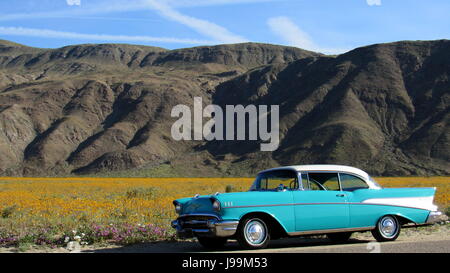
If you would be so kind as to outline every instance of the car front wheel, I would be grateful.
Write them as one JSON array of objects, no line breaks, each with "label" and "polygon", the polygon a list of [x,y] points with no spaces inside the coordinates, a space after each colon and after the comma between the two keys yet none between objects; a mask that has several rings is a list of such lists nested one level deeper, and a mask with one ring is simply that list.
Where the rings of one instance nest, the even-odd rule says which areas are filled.
[{"label": "car front wheel", "polygon": [[262,219],[258,218],[247,218],[239,225],[238,230],[237,238],[238,242],[243,248],[250,249],[259,249],[267,247],[270,240],[270,235],[268,227],[266,223]]},{"label": "car front wheel", "polygon": [[401,226],[400,225],[398,219],[394,216],[390,215],[386,215],[386,216],[381,217],[377,223],[376,227],[373,231],[372,229],[372,234],[376,240],[380,242],[387,241],[392,241],[396,240],[400,233]]}]

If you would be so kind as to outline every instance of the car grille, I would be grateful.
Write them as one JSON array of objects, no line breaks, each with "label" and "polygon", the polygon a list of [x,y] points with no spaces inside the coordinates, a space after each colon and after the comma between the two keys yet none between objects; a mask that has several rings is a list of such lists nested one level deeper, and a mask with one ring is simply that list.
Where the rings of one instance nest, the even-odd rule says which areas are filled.
[{"label": "car grille", "polygon": [[208,220],[215,220],[219,219],[215,216],[197,215],[186,215],[188,216],[183,216],[178,219],[179,223],[182,228],[202,229],[206,229],[208,228],[207,223]]}]

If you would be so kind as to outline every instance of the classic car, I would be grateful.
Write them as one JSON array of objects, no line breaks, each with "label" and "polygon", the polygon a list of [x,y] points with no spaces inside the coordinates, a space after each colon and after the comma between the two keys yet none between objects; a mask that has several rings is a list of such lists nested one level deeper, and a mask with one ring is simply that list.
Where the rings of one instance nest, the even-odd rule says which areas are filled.
[{"label": "classic car", "polygon": [[263,171],[258,174],[248,192],[220,193],[178,199],[173,202],[179,217],[171,223],[180,238],[197,238],[200,244],[207,248],[215,248],[223,246],[230,238],[236,239],[242,247],[249,249],[263,248],[267,246],[270,240],[283,237],[326,234],[329,239],[336,242],[346,242],[353,232],[371,231],[376,241],[391,241],[397,238],[403,225],[423,225],[435,223],[442,214],[433,203],[436,188],[382,188],[366,172],[353,167],[337,165],[301,165],[275,168]]}]

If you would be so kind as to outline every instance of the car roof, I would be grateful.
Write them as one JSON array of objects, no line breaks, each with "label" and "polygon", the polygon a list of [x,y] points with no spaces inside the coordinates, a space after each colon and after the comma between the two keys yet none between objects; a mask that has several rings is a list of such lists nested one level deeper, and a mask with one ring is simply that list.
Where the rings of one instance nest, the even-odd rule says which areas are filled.
[{"label": "car roof", "polygon": [[321,171],[343,172],[355,174],[366,180],[366,181],[369,180],[369,174],[357,168],[349,166],[342,165],[322,164],[319,164],[315,165],[296,165],[279,167],[265,170],[260,173],[264,172],[278,170],[294,170],[298,172]]}]

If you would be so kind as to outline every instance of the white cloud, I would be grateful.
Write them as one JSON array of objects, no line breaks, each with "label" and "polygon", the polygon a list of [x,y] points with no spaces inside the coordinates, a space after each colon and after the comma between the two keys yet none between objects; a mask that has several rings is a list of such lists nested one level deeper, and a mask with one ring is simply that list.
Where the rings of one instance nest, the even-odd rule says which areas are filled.
[{"label": "white cloud", "polygon": [[89,34],[70,32],[58,31],[46,29],[40,29],[17,27],[0,27],[0,35],[24,36],[37,37],[68,39],[91,41],[120,42],[153,42],[170,43],[193,44],[202,44],[200,45],[208,44],[212,44],[215,42],[203,40],[189,39],[185,39],[166,37],[138,36],[119,35],[97,34]]},{"label": "white cloud", "polygon": [[66,3],[70,6],[75,6],[73,5],[80,6],[81,4],[81,0],[66,0]]},{"label": "white cloud", "polygon": [[[80,1],[80,8],[76,9],[70,9],[42,12],[17,13],[9,14],[1,14],[0,21],[7,21],[27,19],[46,18],[56,18],[82,16],[87,15],[104,14],[124,12],[140,11],[149,8],[148,0],[105,0],[92,4],[92,2],[84,2],[81,7],[81,0],[65,0],[68,1]],[[244,4],[266,2],[287,1],[289,0],[160,0],[160,3],[162,3],[173,8],[186,7],[214,6],[221,5]]]},{"label": "white cloud", "polygon": [[152,0],[147,0],[149,7],[155,10],[162,16],[168,19],[182,24],[194,30],[199,33],[211,38],[221,43],[235,43],[246,42],[247,40],[242,37],[232,33],[225,28],[209,21],[200,19],[183,14],[172,8],[166,4],[160,1]]},{"label": "white cloud", "polygon": [[293,45],[307,49],[311,49],[316,47],[309,35],[303,31],[287,17],[282,16],[278,17],[269,18],[267,22],[271,30],[291,45]]},{"label": "white cloud", "polygon": [[381,6],[381,0],[366,0],[367,4],[370,6],[375,6],[373,5],[380,6]]},{"label": "white cloud", "polygon": [[[78,9],[65,10],[35,13],[26,13],[8,14],[0,16],[0,21],[7,21],[37,18],[53,18],[78,17],[81,19],[87,15],[103,14],[119,12],[132,11],[148,9],[154,10],[160,14],[163,18],[171,20],[180,23],[213,40],[213,44],[222,43],[233,43],[246,42],[246,39],[238,35],[232,33],[227,29],[212,22],[185,15],[174,9],[171,5],[187,7],[196,6],[233,4],[262,2],[273,1],[284,1],[282,0],[201,0],[196,1],[190,0],[162,0],[158,1],[154,0],[133,0],[129,1],[117,0],[103,1],[102,4],[97,3],[89,5],[89,3]],[[65,0],[68,1],[78,1],[76,0]]]},{"label": "white cloud", "polygon": [[103,2],[103,4],[97,4],[93,5],[88,3],[83,5],[76,9],[66,9],[53,11],[43,12],[16,13],[10,14],[4,14],[0,16],[0,21],[5,21],[24,20],[29,19],[50,18],[79,17],[88,15],[105,14],[121,12],[133,11],[140,10],[147,8],[149,6],[142,0],[138,1],[131,1],[127,2],[121,1],[115,1]]},{"label": "white cloud", "polygon": [[266,2],[277,2],[288,1],[286,0],[162,0],[163,2],[172,7],[189,7],[206,6],[227,5],[248,4]]},{"label": "white cloud", "polygon": [[298,47],[304,49],[323,53],[328,54],[339,54],[348,51],[347,49],[331,48],[325,48],[318,46],[306,32],[305,32],[290,19],[284,16],[269,18],[267,22],[272,32],[274,33],[284,40],[288,45]]}]

